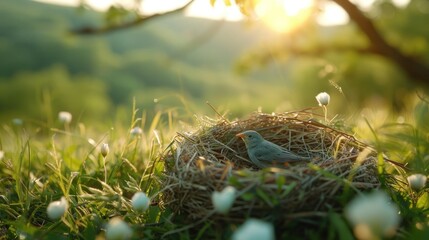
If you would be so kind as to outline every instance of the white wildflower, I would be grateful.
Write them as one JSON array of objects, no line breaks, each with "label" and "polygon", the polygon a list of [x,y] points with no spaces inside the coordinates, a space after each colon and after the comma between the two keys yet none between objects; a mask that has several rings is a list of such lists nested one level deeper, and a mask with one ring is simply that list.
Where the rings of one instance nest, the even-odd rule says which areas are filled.
[{"label": "white wildflower", "polygon": [[396,205],[395,205],[389,201],[389,197],[384,192],[376,191],[370,194],[358,196],[348,204],[345,209],[345,216],[353,226],[355,235],[359,239],[374,239],[391,236],[395,233],[400,221],[399,211]]},{"label": "white wildflower", "polygon": [[19,118],[14,118],[13,120],[12,118],[12,123],[17,126],[19,126],[23,125],[23,120]]},{"label": "white wildflower", "polygon": [[109,145],[107,143],[104,143],[101,145],[100,152],[103,157],[106,157],[110,150]]},{"label": "white wildflower", "polygon": [[47,208],[47,213],[48,217],[52,220],[57,220],[59,219],[64,215],[68,208],[68,203],[65,197],[63,197],[58,201],[54,201],[49,204]]},{"label": "white wildflower", "polygon": [[275,238],[274,228],[272,224],[269,223],[261,220],[253,219],[249,219],[242,225],[233,233],[232,240],[274,240]]},{"label": "white wildflower", "polygon": [[236,189],[235,188],[231,186],[227,186],[220,192],[214,191],[212,194],[212,201],[214,208],[218,213],[222,213],[224,214],[228,213],[233,204],[235,200]]},{"label": "white wildflower", "polygon": [[118,217],[116,217],[111,219],[107,225],[106,230],[106,239],[109,240],[123,240],[131,238],[132,234],[133,234],[132,230],[128,225],[128,224]]},{"label": "white wildflower", "polygon": [[409,185],[411,188],[413,190],[417,192],[423,189],[426,185],[427,178],[425,175],[419,174],[414,174],[409,176],[408,176],[407,180],[408,180]]},{"label": "white wildflower", "polygon": [[141,192],[136,192],[138,193],[135,193],[131,200],[132,205],[134,210],[139,211],[137,212],[142,212],[148,209],[150,204],[150,199],[145,193]]},{"label": "white wildflower", "polygon": [[318,100],[319,106],[327,106],[329,104],[330,100],[330,96],[329,94],[325,92],[323,92],[319,93],[316,97],[317,102]]},{"label": "white wildflower", "polygon": [[130,130],[130,132],[131,136],[135,136],[140,135],[144,132],[143,131],[140,127],[134,127],[134,128]]},{"label": "white wildflower", "polygon": [[59,112],[58,117],[58,118],[61,123],[65,123],[67,124],[71,122],[72,120],[72,114],[70,112],[63,111]]}]

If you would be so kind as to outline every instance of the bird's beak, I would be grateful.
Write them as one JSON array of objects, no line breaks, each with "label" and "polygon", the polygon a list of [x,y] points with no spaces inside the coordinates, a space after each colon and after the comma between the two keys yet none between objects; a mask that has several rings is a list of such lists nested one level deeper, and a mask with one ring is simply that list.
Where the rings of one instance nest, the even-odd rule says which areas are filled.
[{"label": "bird's beak", "polygon": [[235,135],[237,137],[244,138],[244,134],[243,133],[239,133]]}]

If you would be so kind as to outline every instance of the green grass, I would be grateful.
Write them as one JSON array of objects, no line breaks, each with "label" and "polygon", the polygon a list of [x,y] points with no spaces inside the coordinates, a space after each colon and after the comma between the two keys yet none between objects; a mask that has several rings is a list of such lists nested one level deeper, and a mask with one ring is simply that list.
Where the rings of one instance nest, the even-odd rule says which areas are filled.
[{"label": "green grass", "polygon": [[[131,124],[128,129],[110,130],[101,134],[93,134],[83,125],[65,125],[63,129],[49,129],[49,133],[45,135],[40,129],[21,126],[3,126],[1,148],[6,153],[1,163],[0,228],[0,238],[11,239],[27,236],[31,239],[46,238],[93,239],[101,233],[108,219],[114,216],[121,216],[136,229],[136,237],[155,237],[166,230],[159,232],[161,222],[165,222],[164,216],[169,216],[168,210],[163,210],[155,203],[159,201],[159,184],[163,165],[159,157],[172,138],[174,131],[165,132],[157,131],[158,128],[167,129],[172,127],[171,117],[164,123],[161,118],[164,113],[159,112],[148,124],[143,117],[137,117],[140,112],[136,111],[132,115]],[[46,207],[51,201],[58,200],[64,195],[70,204],[69,212],[59,221],[52,221],[47,218]],[[154,205],[147,212],[140,214],[133,211],[129,201],[136,191],[143,191],[153,198]],[[111,150],[104,160],[98,149],[104,142],[109,144]],[[137,126],[147,130],[140,135],[134,136],[130,135],[130,129]],[[144,227],[148,224],[154,227]]]},{"label": "green grass", "polygon": [[[0,149],[5,153],[0,163],[0,239],[103,239],[107,222],[113,217],[119,216],[133,228],[133,239],[158,239],[162,237],[169,239],[228,239],[238,226],[234,224],[203,221],[194,228],[188,228],[184,222],[185,216],[175,215],[167,208],[163,207],[161,185],[164,167],[160,157],[170,145],[177,131],[184,131],[181,117],[175,116],[168,110],[158,112],[149,120],[144,112],[134,110],[131,114],[130,124],[126,126],[119,124],[113,128],[106,128],[106,132],[98,132],[82,123],[47,128],[33,125],[3,125],[0,131]],[[391,195],[394,202],[399,207],[402,220],[394,239],[429,239],[428,216],[429,212],[428,189],[416,193],[411,191],[406,181],[407,176],[416,172],[429,175],[429,130],[419,119],[425,112],[416,110],[414,118],[408,124],[400,123],[388,124],[369,118],[365,121],[349,123],[357,128],[353,130],[360,133],[359,138],[372,144],[381,152],[387,153],[389,158],[398,161],[408,163],[409,170],[405,171],[392,168],[382,168],[381,173],[388,172],[397,176],[396,181],[382,187]],[[315,220],[305,235],[307,239],[352,239],[353,231],[341,213],[332,212]],[[50,202],[58,200],[64,195],[70,206],[63,218],[54,222],[47,217],[46,208]],[[134,193],[139,191],[145,192],[152,200],[152,205],[143,213],[134,212],[130,200]],[[277,236],[292,239],[299,239],[304,235],[296,229],[300,223],[292,222],[276,229]],[[109,143],[110,151],[105,159],[100,153],[101,143]],[[130,130],[137,126],[144,130],[142,134],[137,136],[130,135]]]}]

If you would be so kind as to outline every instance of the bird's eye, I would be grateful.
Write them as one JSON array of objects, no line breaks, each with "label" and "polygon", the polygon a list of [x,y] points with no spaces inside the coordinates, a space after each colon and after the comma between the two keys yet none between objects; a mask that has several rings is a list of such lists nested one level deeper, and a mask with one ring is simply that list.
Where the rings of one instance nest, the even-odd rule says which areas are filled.
[{"label": "bird's eye", "polygon": [[249,138],[252,138],[252,135],[249,135]]}]

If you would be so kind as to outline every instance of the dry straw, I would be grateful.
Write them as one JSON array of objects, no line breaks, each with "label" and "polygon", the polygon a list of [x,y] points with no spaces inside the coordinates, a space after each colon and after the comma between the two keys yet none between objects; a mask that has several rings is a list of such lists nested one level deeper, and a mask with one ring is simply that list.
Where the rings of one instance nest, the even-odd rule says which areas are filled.
[{"label": "dry straw", "polygon": [[[288,113],[274,114],[254,113],[247,119],[230,122],[224,119],[217,121],[207,119],[202,121],[201,128],[192,134],[178,133],[174,144],[163,158],[166,166],[163,197],[164,204],[178,214],[183,214],[192,219],[222,219],[230,221],[240,221],[248,217],[271,218],[283,220],[324,215],[329,211],[341,210],[341,195],[346,191],[363,190],[377,188],[380,184],[377,174],[377,156],[376,152],[352,136],[315,121],[313,113],[309,110]],[[253,165],[248,158],[244,143],[234,135],[245,130],[256,130],[266,139],[284,147],[299,155],[311,157],[311,163],[302,163],[285,167],[279,166],[262,170]],[[221,191],[225,186],[234,186],[238,191],[237,199],[227,215],[215,214],[211,200],[212,191]]]}]

